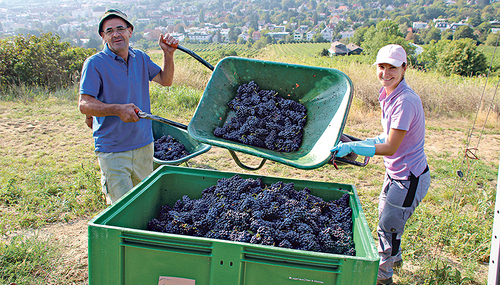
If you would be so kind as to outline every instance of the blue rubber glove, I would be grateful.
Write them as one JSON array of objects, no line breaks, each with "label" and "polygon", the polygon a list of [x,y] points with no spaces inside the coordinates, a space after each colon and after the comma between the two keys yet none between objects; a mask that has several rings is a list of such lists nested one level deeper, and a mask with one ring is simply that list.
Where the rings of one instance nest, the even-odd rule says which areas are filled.
[{"label": "blue rubber glove", "polygon": [[374,138],[369,138],[365,140],[368,141],[373,141],[375,145],[376,144],[380,144],[385,143],[387,135],[384,133],[383,133],[378,136]]},{"label": "blue rubber glove", "polygon": [[334,155],[337,157],[343,157],[352,152],[353,152],[359,155],[370,157],[374,157],[376,149],[374,141],[369,140],[365,140],[363,141],[356,141],[344,143],[340,142],[338,145],[331,149],[331,152],[339,151]]}]

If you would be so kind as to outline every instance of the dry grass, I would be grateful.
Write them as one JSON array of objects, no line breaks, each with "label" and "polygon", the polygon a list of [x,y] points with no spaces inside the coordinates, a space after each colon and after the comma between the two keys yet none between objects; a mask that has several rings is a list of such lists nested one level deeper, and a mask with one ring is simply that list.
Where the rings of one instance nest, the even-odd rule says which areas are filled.
[{"label": "dry grass", "polygon": [[[494,202],[500,145],[498,114],[495,109],[488,113],[488,107],[482,107],[474,123],[479,132],[484,125],[485,131],[479,151],[480,161],[460,165],[464,142],[476,116],[477,103],[482,93],[483,79],[442,78],[409,70],[407,77],[409,83],[422,98],[426,107],[426,152],[428,156],[433,180],[431,190],[412,217],[405,234],[404,244],[405,266],[396,272],[397,284],[428,284],[430,276],[447,272],[445,267],[433,272],[438,261],[445,261],[444,265],[460,270],[464,276],[471,277],[474,281],[463,284],[486,284],[488,249]],[[0,137],[3,144],[3,174],[0,187],[6,190],[7,178],[15,178],[12,189],[31,189],[31,184],[41,189],[62,185],[63,193],[84,188],[98,188],[99,178],[98,165],[93,152],[91,133],[85,126],[72,92],[69,100],[39,98],[33,102],[0,101],[0,118],[3,128]],[[379,105],[377,101],[379,85],[374,74],[374,66],[345,61],[339,62],[333,59],[309,57],[289,58],[273,55],[273,60],[277,61],[337,68],[350,76],[354,86],[354,98],[344,132],[360,138],[371,137],[381,133]],[[251,173],[259,175],[352,184],[357,188],[370,229],[376,229],[378,196],[384,171],[382,158],[374,157],[366,168],[346,167],[336,171],[330,164],[318,169],[304,171],[269,161],[262,169]],[[62,269],[52,273],[62,280],[58,284],[87,284],[87,249],[86,216],[80,213],[79,218],[70,222],[50,223],[39,230],[49,232],[54,240],[66,244]],[[191,86],[198,90],[204,90],[212,72],[193,59],[185,56],[176,60],[175,84]],[[185,166],[243,173],[249,172],[237,167],[226,149],[214,147],[209,152],[191,159]],[[20,222],[19,216],[26,211],[4,204],[0,209],[0,216],[12,211],[12,226],[7,231]],[[255,165],[261,160],[249,155],[241,157],[246,165]],[[158,98],[168,97],[182,88],[173,87],[158,94]],[[168,111],[169,119],[185,122],[183,117],[191,115],[190,111],[177,116]],[[460,168],[468,175],[461,181],[454,172]],[[488,86],[485,98],[491,97],[493,88]],[[166,106],[159,102],[158,111]],[[76,181],[69,186],[67,181]],[[39,214],[39,206],[34,213]]]}]

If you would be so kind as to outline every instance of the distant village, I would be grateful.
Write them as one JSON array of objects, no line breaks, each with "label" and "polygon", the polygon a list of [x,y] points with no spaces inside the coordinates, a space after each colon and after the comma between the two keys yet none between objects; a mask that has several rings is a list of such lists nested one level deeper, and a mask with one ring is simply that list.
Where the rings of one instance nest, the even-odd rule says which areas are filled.
[{"label": "distant village", "polygon": [[[109,8],[114,8],[116,2],[108,1],[84,1],[77,3],[73,1],[48,1],[44,4],[36,4],[32,0],[25,3],[12,4],[7,5],[6,2],[0,2],[0,30],[2,37],[11,36],[21,31],[27,31],[52,27],[58,32],[71,34],[75,43],[85,44],[92,36],[97,37],[96,29],[100,16]],[[230,29],[226,23],[212,24],[208,21],[216,16],[208,10],[204,15],[205,22],[200,23],[200,17],[195,6],[188,7],[184,9],[176,9],[173,2],[167,2],[157,5],[134,4],[132,11],[124,10],[135,25],[142,24],[147,27],[151,23],[162,23],[162,25],[136,32],[142,33],[142,37],[147,40],[156,40],[159,33],[170,33],[181,42],[209,43],[211,42],[228,43],[230,40],[228,36]],[[359,53],[363,50],[354,44],[344,44],[354,33],[352,25],[339,32],[334,34],[335,28],[340,21],[345,21],[344,12],[362,8],[357,4],[352,6],[343,5],[333,6],[328,6],[326,13],[318,13],[318,19],[315,25],[300,25],[284,22],[277,24],[259,20],[257,30],[250,28],[250,22],[237,27],[240,34],[236,36],[246,42],[250,39],[257,41],[265,34],[277,42],[287,37],[297,42],[304,41],[312,41],[315,35],[319,33],[324,41],[333,43],[329,52],[334,55]],[[465,19],[459,22],[450,23],[445,19],[435,19],[428,22],[413,22],[411,28],[413,32],[434,27],[442,31],[450,30],[454,31],[459,27],[467,24]],[[390,10],[395,8],[390,5],[382,8],[380,2],[371,2],[372,8]],[[294,9],[298,12],[311,12],[305,3]],[[492,33],[500,31],[500,22],[492,21]],[[174,27],[182,23],[185,27],[181,32],[175,31]],[[227,10],[223,10],[218,17],[223,17],[234,12]],[[143,11],[140,16],[134,11]],[[60,15],[57,19],[53,15]]]}]

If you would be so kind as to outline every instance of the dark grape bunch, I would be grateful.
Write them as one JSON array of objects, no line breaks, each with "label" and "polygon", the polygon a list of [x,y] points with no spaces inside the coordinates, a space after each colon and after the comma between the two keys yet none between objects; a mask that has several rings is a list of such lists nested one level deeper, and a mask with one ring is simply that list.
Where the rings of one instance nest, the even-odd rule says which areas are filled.
[{"label": "dark grape bunch", "polygon": [[148,222],[148,229],[161,232],[242,242],[311,251],[340,254],[354,256],[355,248],[353,237],[352,209],[349,205],[349,194],[344,194],[340,199],[327,202],[311,194],[307,187],[300,191],[295,191],[293,183],[284,183],[280,181],[268,186],[263,183],[261,179],[243,179],[238,174],[230,178],[223,178],[218,180],[216,185],[211,186],[202,191],[202,197],[198,199],[190,199],[186,194],[171,207],[167,205],[161,207],[159,216]]},{"label": "dark grape bunch", "polygon": [[182,158],[190,154],[185,148],[183,144],[179,142],[169,135],[163,135],[162,137],[154,141],[154,157],[160,160],[168,161],[177,160]]},{"label": "dark grape bunch", "polygon": [[214,131],[215,136],[253,146],[265,148],[280,152],[290,152],[298,150],[302,141],[303,129],[307,120],[307,110],[303,105],[295,101],[280,97],[276,91],[270,90],[261,90],[253,80],[247,84],[243,84],[238,87],[236,97],[228,103],[229,108],[236,112],[236,115],[229,120],[221,127],[217,127]]}]

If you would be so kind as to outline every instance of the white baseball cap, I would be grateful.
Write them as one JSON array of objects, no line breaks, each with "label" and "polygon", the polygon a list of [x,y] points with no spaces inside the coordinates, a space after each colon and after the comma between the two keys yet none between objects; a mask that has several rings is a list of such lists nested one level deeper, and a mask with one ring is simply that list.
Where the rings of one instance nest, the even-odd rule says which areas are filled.
[{"label": "white baseball cap", "polygon": [[397,67],[401,66],[403,63],[407,64],[407,56],[405,51],[403,47],[399,45],[395,44],[391,44],[385,46],[380,49],[377,55],[376,61],[374,65],[382,63],[387,63]]}]

